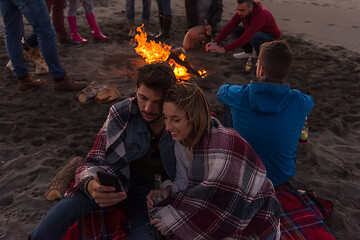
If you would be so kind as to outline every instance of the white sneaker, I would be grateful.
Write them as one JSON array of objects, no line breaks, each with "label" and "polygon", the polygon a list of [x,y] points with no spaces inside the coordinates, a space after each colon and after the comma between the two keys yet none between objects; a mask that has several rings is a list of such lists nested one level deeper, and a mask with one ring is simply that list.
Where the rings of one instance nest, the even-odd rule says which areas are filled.
[{"label": "white sneaker", "polygon": [[253,58],[255,57],[253,53],[249,53],[241,52],[239,53],[237,53],[233,54],[233,57],[237,59],[249,58],[249,57]]}]

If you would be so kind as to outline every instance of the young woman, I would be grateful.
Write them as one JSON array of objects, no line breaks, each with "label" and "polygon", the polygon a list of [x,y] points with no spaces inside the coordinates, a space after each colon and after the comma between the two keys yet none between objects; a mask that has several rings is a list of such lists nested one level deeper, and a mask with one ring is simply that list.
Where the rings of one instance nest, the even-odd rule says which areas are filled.
[{"label": "young woman", "polygon": [[[202,90],[194,83],[179,83],[169,90],[164,97],[163,112],[167,129],[176,143],[175,147],[177,162],[177,176],[175,181],[164,189],[164,200],[154,206],[151,199],[153,191],[147,197],[151,223],[168,239],[241,239],[245,238],[264,239],[274,239],[278,230],[281,207],[276,198],[273,186],[270,180],[266,178],[266,171],[264,165],[250,146],[235,130],[224,128],[216,118],[211,117],[210,105]],[[182,179],[187,179],[185,183],[180,180]]]}]

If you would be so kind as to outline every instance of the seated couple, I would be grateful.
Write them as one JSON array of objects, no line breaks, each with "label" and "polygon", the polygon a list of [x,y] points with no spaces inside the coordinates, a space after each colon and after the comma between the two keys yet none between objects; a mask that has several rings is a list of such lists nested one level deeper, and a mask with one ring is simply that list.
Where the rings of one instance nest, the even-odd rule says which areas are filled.
[{"label": "seated couple", "polygon": [[[176,78],[170,66],[165,63],[147,64],[138,69],[136,89],[136,97],[127,99],[112,106],[107,119],[99,133],[92,149],[84,161],[76,170],[75,185],[49,212],[30,235],[30,239],[60,239],[75,222],[93,210],[119,204],[129,212],[130,230],[127,239],[151,239],[149,221],[168,239],[217,239],[249,237],[261,239],[274,239],[279,227],[280,205],[276,198],[273,186],[266,176],[266,170],[260,159],[248,144],[236,131],[224,128],[211,114],[208,101],[199,87],[194,84],[176,84]],[[160,172],[163,180],[171,180],[171,184],[166,188],[169,196],[163,201],[148,210],[146,197],[153,187],[154,175]],[[115,174],[124,190],[120,192],[114,192],[114,187],[101,186],[96,173],[100,170]]]}]

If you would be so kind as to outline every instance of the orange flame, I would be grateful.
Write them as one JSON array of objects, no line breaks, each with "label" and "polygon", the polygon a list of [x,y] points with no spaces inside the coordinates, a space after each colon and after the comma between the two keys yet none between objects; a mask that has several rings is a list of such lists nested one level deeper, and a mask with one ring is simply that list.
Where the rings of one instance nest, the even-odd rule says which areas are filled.
[{"label": "orange flame", "polygon": [[[147,41],[147,33],[142,31],[143,25],[142,25],[136,29],[139,33],[135,35],[135,40],[137,43],[137,47],[135,47],[135,51],[144,58],[147,63],[150,63],[167,61],[171,53],[171,49],[172,47],[166,44],[161,42],[157,43],[152,40]],[[176,77],[180,81],[185,81],[190,79],[191,75],[188,71],[186,67],[182,66],[177,63],[171,58],[169,61],[170,66],[172,67]],[[204,77],[206,72],[205,70],[198,70],[199,74]],[[183,62],[186,58],[184,54],[179,55],[179,57]]]}]

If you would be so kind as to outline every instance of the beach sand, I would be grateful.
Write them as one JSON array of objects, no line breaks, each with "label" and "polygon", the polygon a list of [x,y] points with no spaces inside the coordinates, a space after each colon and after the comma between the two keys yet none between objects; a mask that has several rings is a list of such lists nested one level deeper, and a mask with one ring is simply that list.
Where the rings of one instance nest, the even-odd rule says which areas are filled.
[{"label": "beach sand", "polygon": [[[333,44],[320,34],[306,35],[301,30],[284,23],[289,22],[300,25],[307,19],[321,19],[315,16],[303,17],[302,21],[298,21],[297,15],[282,16],[288,9],[298,5],[306,6],[307,2],[265,1],[264,6],[268,6],[281,17],[275,16],[283,33],[282,40],[286,38],[294,53],[293,65],[287,79],[292,87],[312,96],[315,102],[314,108],[308,119],[309,125],[309,144],[298,146],[297,175],[290,181],[295,187],[306,190],[315,190],[318,196],[334,202],[334,211],[326,223],[338,239],[360,239],[360,146],[360,52],[347,44],[347,40]],[[90,150],[98,132],[107,116],[108,110],[112,103],[98,105],[91,101],[84,103],[79,102],[75,93],[65,93],[54,91],[53,82],[49,74],[42,76],[48,81],[48,87],[31,93],[21,94],[17,93],[17,80],[4,67],[8,61],[4,43],[3,23],[0,23],[0,80],[0,227],[0,239],[25,239],[47,212],[56,203],[47,201],[45,197],[50,182],[57,172],[75,156],[85,156]],[[127,36],[128,30],[125,11],[125,1],[108,0],[104,1],[94,0],[94,12],[103,33],[112,39],[107,42],[93,41],[81,8],[78,15],[79,33],[84,37],[89,39],[89,43],[79,48],[58,47],[61,62],[71,77],[76,80],[95,81],[100,84],[107,84],[117,88],[122,95],[119,101],[130,96],[134,89],[132,75],[136,67],[145,62],[135,51]],[[195,68],[208,70],[207,78],[196,80],[204,90],[218,118],[222,120],[222,106],[216,98],[217,90],[223,83],[246,84],[255,77],[254,72],[248,75],[243,74],[245,60],[235,60],[231,52],[223,55],[208,53],[203,49],[186,52],[189,61]],[[178,47],[182,45],[182,39],[186,31],[185,13],[182,1],[172,0],[173,22],[171,32],[172,38],[165,41],[169,46]],[[225,25],[236,9],[235,1],[225,0],[224,15],[218,29]],[[314,6],[320,5],[324,11],[318,11],[318,16],[335,6],[331,0],[323,1],[311,1]],[[158,29],[157,8],[154,0],[152,5],[151,28],[155,33]],[[141,24],[141,2],[137,0],[136,15],[137,24]],[[347,34],[359,33],[359,23],[354,23]],[[353,5],[360,9],[357,1],[343,1],[349,6]],[[26,23],[26,34],[31,33],[31,27]],[[331,31],[331,26],[323,26]]]}]

